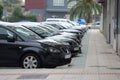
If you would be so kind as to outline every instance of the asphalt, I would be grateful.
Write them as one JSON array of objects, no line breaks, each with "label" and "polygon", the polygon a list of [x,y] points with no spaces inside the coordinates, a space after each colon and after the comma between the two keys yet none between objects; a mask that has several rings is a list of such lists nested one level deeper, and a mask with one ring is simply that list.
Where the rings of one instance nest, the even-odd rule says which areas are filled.
[{"label": "asphalt", "polygon": [[106,41],[104,37],[100,31],[96,29],[92,29],[88,30],[83,38],[82,43],[82,54],[80,54],[72,59],[72,61],[69,65],[59,66],[53,69],[46,68],[34,69],[24,69],[13,67],[12,68],[6,67],[0,67],[0,80],[120,80],[120,57],[116,55],[115,51],[113,49],[110,45],[106,43]]}]

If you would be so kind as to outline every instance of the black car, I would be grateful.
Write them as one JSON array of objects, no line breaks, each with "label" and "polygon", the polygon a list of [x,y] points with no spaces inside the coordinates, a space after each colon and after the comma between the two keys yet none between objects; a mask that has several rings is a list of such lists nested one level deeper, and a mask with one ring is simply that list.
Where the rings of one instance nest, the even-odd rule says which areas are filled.
[{"label": "black car", "polygon": [[[42,22],[42,24],[47,24],[53,26],[53,27],[58,29],[60,30],[56,32],[58,33],[56,34],[64,32],[68,33],[72,33],[76,35],[77,39],[76,37],[78,43],[81,44],[81,40],[83,36],[82,31],[80,31],[76,29],[71,29],[71,26],[70,28],[64,27],[65,26],[59,24],[62,24],[57,22],[56,24],[56,22],[52,23],[54,22]],[[54,31],[56,31],[55,29]]]},{"label": "black car", "polygon": [[46,25],[46,27],[42,26],[44,25],[38,26],[34,23],[28,23],[30,24],[23,23],[25,24],[21,23],[16,23],[17,25],[21,25],[29,29],[43,38],[50,39],[61,43],[69,45],[69,49],[70,49],[72,56],[75,56],[79,53],[81,53],[81,45],[80,45],[75,41],[74,40],[74,39],[68,37],[64,37],[60,35],[51,36],[51,32],[52,34],[53,30],[52,31],[48,31],[49,29],[48,30]]},{"label": "black car", "polygon": [[67,64],[71,62],[71,54],[68,48],[67,49],[67,45],[61,44],[57,42],[53,41],[49,39],[40,40],[42,39],[37,35],[31,31],[21,26],[16,26],[9,23],[0,23],[0,66],[20,66],[24,68],[31,68],[48,67],[55,67],[61,65]]}]

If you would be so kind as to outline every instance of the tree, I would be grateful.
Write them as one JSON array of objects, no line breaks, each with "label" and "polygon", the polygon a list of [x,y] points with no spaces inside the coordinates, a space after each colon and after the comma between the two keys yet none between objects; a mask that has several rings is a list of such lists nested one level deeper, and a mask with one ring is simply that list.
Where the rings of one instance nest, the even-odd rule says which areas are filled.
[{"label": "tree", "polygon": [[25,17],[25,19],[31,21],[36,22],[37,20],[36,15],[34,14],[26,14]]},{"label": "tree", "polygon": [[23,13],[20,7],[15,7],[17,8],[14,8],[12,15],[9,15],[8,20],[8,21],[13,22],[19,21],[23,19]]},{"label": "tree", "polygon": [[4,5],[0,4],[0,20],[2,18],[3,12],[3,6]]},{"label": "tree", "polygon": [[[94,0],[75,0],[76,1],[76,3],[70,10],[70,19],[73,20],[73,18],[78,17],[79,18],[84,17],[86,20],[88,24],[90,22],[90,18],[91,18],[93,11],[95,15],[96,14],[99,14],[97,15],[101,14],[101,6],[93,1]],[[68,4],[72,2],[73,1],[75,1],[73,0],[68,0]]]},{"label": "tree", "polygon": [[12,12],[16,6],[20,6],[21,5],[21,1],[23,0],[2,0],[3,5],[5,9],[9,12]]},{"label": "tree", "polygon": [[20,8],[22,0],[1,0],[1,2],[3,5],[3,10],[4,14],[3,15],[3,19],[4,21],[8,21],[7,17],[9,17],[12,13],[14,9],[14,8],[19,6]]},{"label": "tree", "polygon": [[13,11],[12,15],[9,15],[8,20],[10,22],[17,22],[25,20],[32,21],[37,21],[36,16],[37,15],[25,14],[27,15],[22,14],[24,13],[21,8],[22,7],[15,7]]}]

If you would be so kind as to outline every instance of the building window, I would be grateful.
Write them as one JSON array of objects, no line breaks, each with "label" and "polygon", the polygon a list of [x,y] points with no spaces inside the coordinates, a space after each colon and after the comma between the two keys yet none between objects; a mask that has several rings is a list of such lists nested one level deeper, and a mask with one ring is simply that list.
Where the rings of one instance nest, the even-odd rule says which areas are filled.
[{"label": "building window", "polygon": [[53,6],[64,6],[64,0],[53,0]]}]

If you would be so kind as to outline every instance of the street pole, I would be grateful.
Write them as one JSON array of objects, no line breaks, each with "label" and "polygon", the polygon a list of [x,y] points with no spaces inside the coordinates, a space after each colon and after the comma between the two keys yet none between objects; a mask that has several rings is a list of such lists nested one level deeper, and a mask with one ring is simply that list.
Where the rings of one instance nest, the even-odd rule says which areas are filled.
[{"label": "street pole", "polygon": [[119,25],[119,0],[117,0],[117,4],[116,17],[117,20],[116,25],[117,23],[116,28],[116,51],[117,55],[119,55],[118,52],[118,47],[119,49],[118,45],[119,47],[118,42],[118,33],[119,29],[118,31],[119,27],[118,29]]},{"label": "street pole", "polygon": [[94,6],[93,13],[93,25],[94,23],[93,27],[94,25],[94,30],[96,26],[95,23],[96,17],[95,6],[95,2],[93,1]]}]

